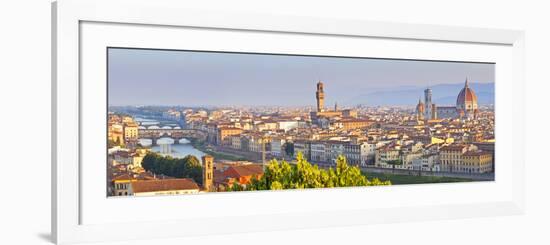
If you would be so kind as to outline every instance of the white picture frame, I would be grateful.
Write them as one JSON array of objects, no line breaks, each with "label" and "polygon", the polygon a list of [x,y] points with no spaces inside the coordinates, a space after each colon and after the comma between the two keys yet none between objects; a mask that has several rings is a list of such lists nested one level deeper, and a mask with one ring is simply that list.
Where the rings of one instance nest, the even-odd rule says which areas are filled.
[{"label": "white picture frame", "polygon": [[[52,4],[52,164],[52,238],[58,244],[65,243],[161,238],[228,233],[367,224],[521,214],[524,209],[524,111],[525,105],[524,90],[524,35],[522,31],[380,22],[372,21],[340,20],[291,16],[270,16],[231,12],[215,12],[188,10],[183,2],[138,0],[131,1],[83,0],[61,0]],[[453,188],[457,193],[486,188],[487,193],[498,186],[500,193],[497,197],[485,199],[456,201],[428,204],[429,200],[408,205],[389,200],[381,201],[382,206],[345,208],[336,206],[330,209],[320,207],[308,212],[267,212],[268,208],[240,215],[224,216],[220,215],[156,220],[146,220],[146,214],[139,220],[116,218],[107,221],[83,222],[83,209],[100,203],[94,200],[88,202],[82,184],[88,173],[82,171],[82,120],[83,116],[81,95],[88,91],[82,91],[81,80],[86,79],[81,72],[84,67],[82,53],[83,32],[81,26],[86,23],[110,23],[148,28],[163,27],[219,31],[263,32],[267,35],[288,34],[359,39],[366,38],[393,41],[398,40],[436,42],[442,45],[467,44],[506,47],[507,59],[506,79],[514,82],[497,84],[497,97],[499,92],[515,91],[516,100],[506,110],[498,111],[507,122],[501,129],[497,129],[497,137],[505,131],[509,151],[507,175],[501,178],[497,177],[494,186],[474,183],[457,186],[439,185],[432,187],[404,186],[394,189],[372,189],[380,195],[390,190],[396,195],[413,191],[423,192],[427,195]],[[305,194],[294,191],[237,194],[242,198],[269,200],[291,200],[300,196],[319,196],[320,191],[312,190]],[[366,194],[363,188],[352,188],[348,190],[336,189],[323,191],[322,195],[344,200],[353,194]],[[163,205],[180,205],[183,200],[173,203],[174,197],[139,199],[151,207]],[[217,199],[226,199],[228,195],[205,195],[202,201],[207,202]],[[382,207],[385,201],[388,207]]]}]

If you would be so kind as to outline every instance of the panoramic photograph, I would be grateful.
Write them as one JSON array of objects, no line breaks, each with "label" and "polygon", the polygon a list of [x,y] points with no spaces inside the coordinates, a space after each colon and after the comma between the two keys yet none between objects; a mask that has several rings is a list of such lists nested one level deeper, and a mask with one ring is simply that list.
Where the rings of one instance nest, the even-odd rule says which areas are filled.
[{"label": "panoramic photograph", "polygon": [[262,191],[294,189],[359,187],[370,188],[377,186],[494,181],[495,166],[495,63],[299,55],[126,48],[109,47],[107,51],[107,163],[107,197],[200,194],[218,192]]}]

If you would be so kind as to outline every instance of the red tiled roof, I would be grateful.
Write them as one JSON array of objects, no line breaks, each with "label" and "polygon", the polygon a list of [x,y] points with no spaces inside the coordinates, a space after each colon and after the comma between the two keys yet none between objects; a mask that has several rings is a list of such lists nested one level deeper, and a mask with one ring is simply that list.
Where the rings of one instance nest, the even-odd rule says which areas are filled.
[{"label": "red tiled roof", "polygon": [[464,88],[461,90],[457,98],[457,105],[461,105],[467,103],[473,103],[477,104],[477,97],[474,92],[468,85],[468,80],[466,80]]},{"label": "red tiled roof", "polygon": [[228,178],[225,176],[223,171],[219,170],[214,170],[214,183],[224,183],[226,182]]},{"label": "red tiled roof", "polygon": [[199,187],[192,179],[186,178],[184,179],[165,179],[157,180],[137,181],[131,183],[132,190],[134,193],[149,192],[161,191],[182,190],[199,190]]},{"label": "red tiled roof", "polygon": [[263,174],[263,166],[258,164],[248,164],[250,165],[232,166],[230,167],[224,171],[224,176],[232,178],[238,178],[246,176],[251,176],[255,175],[258,176]]},{"label": "red tiled roof", "polygon": [[136,179],[134,178],[128,174],[126,173],[122,174],[121,174],[113,178],[113,181],[124,180],[132,180]]}]

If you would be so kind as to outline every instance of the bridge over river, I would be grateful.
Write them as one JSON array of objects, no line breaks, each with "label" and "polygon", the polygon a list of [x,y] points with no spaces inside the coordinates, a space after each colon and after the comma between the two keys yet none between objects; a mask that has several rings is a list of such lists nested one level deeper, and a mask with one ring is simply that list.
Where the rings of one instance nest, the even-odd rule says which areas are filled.
[{"label": "bridge over river", "polygon": [[205,131],[194,129],[167,128],[153,127],[154,128],[148,127],[150,128],[141,128],[138,130],[139,140],[151,140],[151,145],[157,145],[157,141],[160,139],[169,139],[173,140],[173,143],[176,144],[180,143],[180,140],[185,139],[196,139],[204,141],[207,137],[207,133]]}]

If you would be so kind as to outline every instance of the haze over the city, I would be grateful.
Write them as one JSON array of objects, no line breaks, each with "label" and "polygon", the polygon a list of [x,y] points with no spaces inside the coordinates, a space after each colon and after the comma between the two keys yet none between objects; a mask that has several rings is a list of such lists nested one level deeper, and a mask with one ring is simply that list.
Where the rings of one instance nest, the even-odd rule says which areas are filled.
[{"label": "haze over the city", "polygon": [[204,105],[208,106],[247,105],[314,106],[314,95],[316,82],[321,79],[325,84],[327,106],[336,103],[343,106],[359,104],[378,105],[405,104],[414,105],[422,95],[421,91],[428,86],[434,90],[434,101],[443,104],[452,103],[458,91],[463,85],[466,76],[477,93],[481,104],[494,102],[494,64],[426,61],[373,59],[250,54],[152,50],[110,48],[109,53],[109,105]]},{"label": "haze over the city", "polygon": [[108,196],[148,196],[316,188],[483,181],[494,181],[495,160],[494,64],[326,57],[115,49],[109,53],[109,105],[107,117],[107,164]]}]

